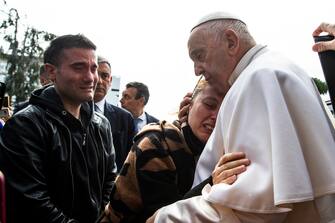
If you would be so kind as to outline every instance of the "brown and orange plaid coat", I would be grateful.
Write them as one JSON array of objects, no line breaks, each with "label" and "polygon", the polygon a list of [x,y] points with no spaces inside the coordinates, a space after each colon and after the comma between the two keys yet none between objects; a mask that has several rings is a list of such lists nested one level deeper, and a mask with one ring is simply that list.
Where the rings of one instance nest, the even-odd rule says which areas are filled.
[{"label": "brown and orange plaid coat", "polygon": [[122,168],[119,175],[116,179],[115,185],[110,198],[110,202],[108,208],[109,220],[116,223],[121,222],[143,222],[155,212],[159,208],[174,202],[182,198],[185,193],[191,188],[193,180],[195,168],[195,158],[188,146],[178,126],[164,122],[158,123],[153,123],[144,127],[140,133],[134,138],[134,143]]}]

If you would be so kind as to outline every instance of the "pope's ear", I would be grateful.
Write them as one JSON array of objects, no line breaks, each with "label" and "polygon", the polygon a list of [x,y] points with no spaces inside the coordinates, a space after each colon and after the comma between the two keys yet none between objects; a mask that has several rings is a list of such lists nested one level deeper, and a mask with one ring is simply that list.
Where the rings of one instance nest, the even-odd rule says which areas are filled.
[{"label": "pope's ear", "polygon": [[53,82],[56,80],[56,76],[57,70],[56,66],[53,65],[49,63],[47,63],[43,66],[45,66],[45,69],[48,75],[50,80]]},{"label": "pope's ear", "polygon": [[225,35],[227,42],[228,48],[228,52],[230,55],[234,55],[238,52],[239,48],[240,40],[237,34],[234,30],[228,29],[226,30],[225,31]]}]

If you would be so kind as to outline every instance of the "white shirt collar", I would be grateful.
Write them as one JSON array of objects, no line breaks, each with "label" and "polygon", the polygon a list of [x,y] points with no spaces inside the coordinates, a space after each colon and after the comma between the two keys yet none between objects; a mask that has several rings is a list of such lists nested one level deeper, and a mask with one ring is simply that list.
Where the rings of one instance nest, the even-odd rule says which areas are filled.
[{"label": "white shirt collar", "polygon": [[146,124],[147,119],[146,121],[146,116],[144,111],[138,118],[138,119],[142,119],[140,120],[145,121]]},{"label": "white shirt collar", "polygon": [[250,63],[250,62],[261,54],[260,52],[263,51],[264,48],[266,48],[266,46],[261,45],[257,45],[253,47],[252,47],[241,59],[235,68],[230,77],[228,81],[231,87],[241,73]]},{"label": "white shirt collar", "polygon": [[137,131],[140,131],[147,123],[147,119],[144,111],[138,118],[135,118],[135,123],[136,127],[135,127]]},{"label": "white shirt collar", "polygon": [[103,98],[101,101],[97,102],[95,102],[95,103],[103,114],[104,114],[104,107],[106,99],[107,98]]}]

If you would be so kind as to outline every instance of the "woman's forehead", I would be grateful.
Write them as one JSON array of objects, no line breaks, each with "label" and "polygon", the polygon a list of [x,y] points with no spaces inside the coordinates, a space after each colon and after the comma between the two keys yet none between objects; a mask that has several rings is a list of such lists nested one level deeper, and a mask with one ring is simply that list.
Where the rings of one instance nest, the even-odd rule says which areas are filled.
[{"label": "woman's forehead", "polygon": [[199,98],[214,98],[219,100],[223,98],[215,89],[215,88],[208,84],[207,84],[201,92],[199,92]]}]

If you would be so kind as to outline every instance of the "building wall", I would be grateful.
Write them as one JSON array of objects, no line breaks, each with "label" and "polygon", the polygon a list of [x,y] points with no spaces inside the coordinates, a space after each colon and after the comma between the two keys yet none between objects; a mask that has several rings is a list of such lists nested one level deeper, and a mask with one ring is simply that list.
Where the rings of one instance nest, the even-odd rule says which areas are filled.
[{"label": "building wall", "polygon": [[117,76],[112,76],[112,84],[111,88],[106,97],[107,102],[108,102],[116,106],[118,106],[119,102],[120,86],[120,84],[121,78]]}]

